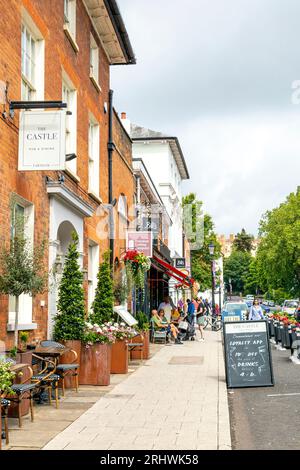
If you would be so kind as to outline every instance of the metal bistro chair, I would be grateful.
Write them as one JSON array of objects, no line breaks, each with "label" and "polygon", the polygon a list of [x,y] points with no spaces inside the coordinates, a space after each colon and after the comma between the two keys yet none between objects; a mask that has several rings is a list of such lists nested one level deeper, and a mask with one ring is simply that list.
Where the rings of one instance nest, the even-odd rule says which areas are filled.
[{"label": "metal bistro chair", "polygon": [[153,343],[157,343],[155,342],[166,344],[167,340],[167,331],[160,331],[155,329],[152,321],[151,324],[151,333],[150,331],[151,338],[151,342]]},{"label": "metal bistro chair", "polygon": [[[6,441],[6,445],[10,444],[9,443],[9,439],[8,420],[8,409],[10,405],[10,401],[5,398],[0,398],[0,451],[2,448],[2,440],[4,437]],[[2,419],[3,417],[4,425],[4,432],[2,432]]]},{"label": "metal bistro chair", "polygon": [[29,371],[29,377],[23,382],[19,384],[13,384],[11,388],[15,395],[9,397],[9,402],[16,403],[18,410],[18,415],[19,427],[22,427],[22,416],[21,405],[24,399],[28,399],[30,402],[30,407],[31,421],[34,421],[33,400],[33,394],[38,384],[31,382],[33,372],[32,368],[28,365],[27,367]]},{"label": "metal bistro chair", "polygon": [[31,379],[35,386],[39,388],[39,395],[46,389],[48,393],[49,404],[53,403],[52,402],[52,389],[54,386],[55,396],[56,408],[58,408],[58,385],[60,378],[60,376],[54,372],[56,372],[56,363],[49,359],[50,358],[41,357],[33,353],[32,356],[32,362],[34,370],[34,374]]},{"label": "metal bistro chair", "polygon": [[[78,389],[79,385],[78,382],[79,370],[80,364],[75,362],[78,358],[76,351],[70,349],[69,353],[73,354],[73,360],[69,363],[61,363],[63,364],[57,363],[56,366],[56,372],[60,377],[62,384],[62,395],[65,396],[65,377],[69,375],[74,376],[75,384],[75,389],[78,394]],[[68,349],[63,344],[50,340],[45,340],[40,342],[40,347],[51,348],[55,348],[64,350]]]}]

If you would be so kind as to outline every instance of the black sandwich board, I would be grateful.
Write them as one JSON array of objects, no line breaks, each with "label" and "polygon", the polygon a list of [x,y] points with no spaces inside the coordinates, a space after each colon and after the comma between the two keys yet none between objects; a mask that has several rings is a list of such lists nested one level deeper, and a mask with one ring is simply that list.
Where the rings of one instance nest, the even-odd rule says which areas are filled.
[{"label": "black sandwich board", "polygon": [[223,324],[224,346],[227,388],[260,387],[274,386],[274,380],[267,322],[263,320],[261,321],[251,321],[229,322]]}]

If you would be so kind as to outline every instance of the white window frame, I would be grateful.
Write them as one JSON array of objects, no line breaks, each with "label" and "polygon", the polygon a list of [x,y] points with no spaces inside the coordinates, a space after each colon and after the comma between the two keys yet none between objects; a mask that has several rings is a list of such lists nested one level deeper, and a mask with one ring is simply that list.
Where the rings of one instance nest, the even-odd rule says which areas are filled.
[{"label": "white window frame", "polygon": [[89,240],[88,253],[88,311],[91,312],[91,307],[94,300],[97,284],[97,277],[99,265],[99,254],[100,250],[98,244],[91,240]]},{"label": "white window frame", "polygon": [[118,202],[118,213],[124,220],[128,221],[128,214],[127,201],[127,197],[123,194],[122,193],[119,197]]},{"label": "white window frame", "polygon": [[[32,315],[33,311],[33,306],[32,297],[28,294],[22,294],[19,298],[19,330],[32,330],[37,328],[36,323],[33,323]],[[24,208],[24,233],[29,242],[33,249],[34,241],[34,205],[20,196],[14,194],[14,203]],[[13,296],[9,296],[9,308],[8,323],[7,327],[8,331],[14,331],[15,327],[15,299]],[[11,234],[13,230],[12,228],[13,218],[11,213]]]},{"label": "white window frame", "polygon": [[90,77],[93,83],[98,90],[102,90],[99,84],[99,48],[95,39],[92,33],[90,35]]},{"label": "white window frame", "polygon": [[[21,37],[21,98],[23,101],[44,100],[44,90],[45,58],[45,41],[40,31],[26,10],[23,7],[22,12]],[[27,43],[29,39],[30,45]]]},{"label": "white window frame", "polygon": [[100,195],[100,127],[98,122],[92,114],[90,114],[89,119],[88,149],[89,165],[88,169],[89,177],[89,187],[88,189],[89,193],[96,195],[98,198]]},{"label": "white window frame", "polygon": [[[66,124],[66,142],[65,151],[66,155],[73,153],[77,155],[77,91],[74,85],[65,72],[63,72],[62,77],[62,101],[67,103]],[[74,176],[77,176],[77,158],[70,161],[66,161],[66,169],[70,171]],[[68,110],[72,114],[68,115]]]},{"label": "white window frame", "polygon": [[76,0],[64,0],[64,30],[67,36],[70,41],[72,46],[76,52],[80,51],[76,42]]}]

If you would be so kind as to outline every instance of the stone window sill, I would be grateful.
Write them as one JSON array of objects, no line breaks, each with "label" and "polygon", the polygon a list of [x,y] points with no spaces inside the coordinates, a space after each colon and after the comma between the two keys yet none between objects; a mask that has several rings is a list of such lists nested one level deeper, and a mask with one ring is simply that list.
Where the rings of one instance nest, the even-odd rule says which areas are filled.
[{"label": "stone window sill", "polygon": [[99,196],[92,191],[88,191],[89,196],[93,199],[100,204],[102,204],[103,201],[102,200]]},{"label": "stone window sill", "polygon": [[[18,329],[20,331],[32,330],[36,330],[37,328],[37,323],[30,323],[26,324],[19,324]],[[7,326],[7,331],[10,332],[15,331],[15,324],[13,323],[8,323]]]},{"label": "stone window sill", "polygon": [[64,28],[64,32],[70,42],[72,47],[77,54],[79,51],[79,46],[77,44],[75,39],[74,38],[67,25],[65,24],[63,28]]},{"label": "stone window sill", "polygon": [[64,169],[66,170],[64,170],[67,175],[77,183],[81,182],[80,181],[80,177],[77,174],[73,173],[70,169],[66,168]]},{"label": "stone window sill", "polygon": [[93,75],[90,75],[90,79],[97,91],[98,92],[102,92],[101,86],[100,86],[98,82],[94,77]]}]

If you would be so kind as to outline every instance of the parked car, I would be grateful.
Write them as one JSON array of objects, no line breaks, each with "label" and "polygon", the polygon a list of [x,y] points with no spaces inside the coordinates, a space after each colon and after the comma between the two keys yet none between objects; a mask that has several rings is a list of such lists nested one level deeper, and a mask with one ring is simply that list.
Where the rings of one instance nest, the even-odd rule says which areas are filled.
[{"label": "parked car", "polygon": [[283,312],[289,314],[294,314],[298,306],[299,300],[295,300],[295,299],[293,300],[285,300],[283,304]]},{"label": "parked car", "polygon": [[249,310],[247,305],[246,302],[226,302],[223,307],[221,314],[222,318],[222,321],[236,321],[247,320],[248,316],[248,312]]},{"label": "parked car", "polygon": [[254,299],[254,295],[246,295],[246,301],[252,301],[253,303]]},{"label": "parked car", "polygon": [[268,313],[266,314],[270,313],[270,308],[268,304],[267,306],[264,302],[263,304],[262,302],[261,307],[265,313]]}]

